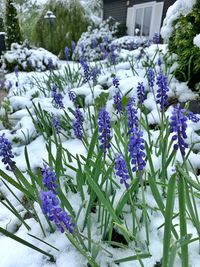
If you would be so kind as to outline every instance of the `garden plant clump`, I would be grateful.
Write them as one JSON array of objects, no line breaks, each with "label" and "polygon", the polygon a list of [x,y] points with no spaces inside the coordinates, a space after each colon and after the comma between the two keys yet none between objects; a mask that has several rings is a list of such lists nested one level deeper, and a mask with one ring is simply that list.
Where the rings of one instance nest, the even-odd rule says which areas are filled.
[{"label": "garden plant clump", "polygon": [[13,71],[17,65],[19,70],[26,71],[26,72],[33,71],[41,71],[57,69],[59,68],[59,61],[57,57],[48,51],[42,48],[38,48],[30,47],[29,43],[25,43],[21,45],[14,42],[11,46],[11,50],[7,51],[3,56],[3,60],[5,67],[6,70]]},{"label": "garden plant clump", "polygon": [[[188,1],[188,3],[184,5],[182,1],[178,1],[167,11],[172,15],[167,18],[161,33],[164,39],[169,39],[169,50],[177,54],[178,58],[177,57],[178,68],[176,69],[175,76],[181,81],[188,82],[189,86],[194,90],[198,90],[200,81],[199,75],[200,69],[200,65],[198,59],[200,55],[200,48],[199,50],[200,43],[198,40],[198,36],[200,33],[199,26],[200,28],[200,20],[199,16],[200,8],[200,0],[196,0],[194,1]],[[168,23],[171,23],[171,27],[169,27]]]},{"label": "garden plant clump", "polygon": [[118,33],[119,27],[119,23],[114,20],[114,19],[111,17],[101,23],[97,26],[91,27],[93,26],[89,26],[87,32],[84,32],[78,42],[75,50],[73,51],[72,49],[73,55],[73,59],[78,60],[82,58],[84,58],[89,61],[92,61],[104,59],[109,52],[116,49],[115,45],[111,45],[111,43],[116,37]]},{"label": "garden plant clump", "polygon": [[[185,83],[179,83],[172,73],[177,66],[173,63],[173,55],[169,54],[166,45],[158,45],[158,35],[154,35],[154,44],[145,48],[132,51],[123,50],[117,55],[106,54],[104,61],[88,62],[87,58],[81,56],[78,63],[68,61],[58,70],[37,74],[25,74],[20,72],[8,74],[6,78],[15,81],[8,95],[10,108],[10,113],[5,119],[9,120],[11,129],[0,126],[0,189],[1,195],[0,208],[3,214],[0,223],[0,254],[2,267],[12,266],[12,261],[16,256],[21,267],[30,266],[35,258],[34,266],[66,266],[66,261],[70,267],[81,266],[101,267],[106,266],[114,267],[145,266],[171,266],[198,267],[199,259],[200,224],[198,207],[200,203],[199,194],[200,187],[199,174],[200,165],[199,144],[200,116],[188,110],[187,102],[197,97]],[[34,82],[29,84],[31,75]],[[6,113],[1,109],[2,118]],[[8,246],[13,249],[6,252]],[[100,49],[97,43],[96,51]]]}]

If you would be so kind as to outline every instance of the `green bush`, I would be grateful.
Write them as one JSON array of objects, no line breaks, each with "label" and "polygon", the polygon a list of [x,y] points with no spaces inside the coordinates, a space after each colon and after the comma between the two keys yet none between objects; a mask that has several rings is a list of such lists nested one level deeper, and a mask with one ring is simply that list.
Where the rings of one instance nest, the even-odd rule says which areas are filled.
[{"label": "green bush", "polygon": [[200,54],[200,48],[194,45],[193,40],[196,35],[200,33],[200,0],[198,0],[192,11],[188,15],[179,17],[174,23],[174,30],[169,40],[169,50],[174,53],[178,54],[178,62],[179,66],[175,72],[175,76],[181,81],[187,81],[189,86],[195,90],[196,84],[200,82],[200,60],[199,62]]},{"label": "green bush", "polygon": [[3,18],[0,17],[0,32],[4,32],[5,31]]},{"label": "green bush", "polygon": [[[71,46],[71,41],[77,41],[80,37],[82,33],[87,29],[88,23],[87,19],[85,17],[84,11],[82,7],[79,2],[80,1],[75,0],[67,1],[68,0],[62,1],[58,1],[50,0],[44,8],[38,20],[35,25],[33,35],[33,42],[37,45],[42,47],[52,52],[62,58],[64,58],[64,48],[67,46]],[[50,10],[55,14],[56,18],[55,22],[52,26],[52,35],[50,31],[50,26],[44,18],[45,15],[48,10]]]},{"label": "green bush", "polygon": [[6,8],[5,21],[5,25],[7,36],[6,42],[7,42],[8,49],[10,48],[12,43],[16,43],[16,42],[20,43],[22,40],[19,23],[17,15],[17,11],[15,7],[14,6],[14,1],[12,0],[7,0],[6,3]]}]

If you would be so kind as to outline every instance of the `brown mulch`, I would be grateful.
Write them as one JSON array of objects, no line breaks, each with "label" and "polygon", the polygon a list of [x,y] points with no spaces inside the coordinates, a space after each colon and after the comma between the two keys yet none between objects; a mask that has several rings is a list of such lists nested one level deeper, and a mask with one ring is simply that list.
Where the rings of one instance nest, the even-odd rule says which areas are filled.
[{"label": "brown mulch", "polygon": [[0,105],[1,103],[6,96],[7,96],[8,92],[5,90],[0,90]]}]

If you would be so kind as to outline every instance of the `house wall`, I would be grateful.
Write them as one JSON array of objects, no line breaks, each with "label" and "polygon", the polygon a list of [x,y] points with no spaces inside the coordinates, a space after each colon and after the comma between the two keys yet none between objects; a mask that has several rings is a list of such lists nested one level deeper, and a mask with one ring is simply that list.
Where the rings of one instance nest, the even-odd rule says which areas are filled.
[{"label": "house wall", "polygon": [[[104,0],[104,7],[103,18],[105,19],[111,16],[118,21],[124,23],[126,23],[127,8],[132,6],[135,4],[140,4],[153,1],[155,0],[128,0],[130,1],[124,0]],[[165,18],[167,10],[176,0],[157,0],[157,2],[164,2],[164,4],[162,20]],[[127,2],[129,2],[129,5],[127,5]]]},{"label": "house wall", "polygon": [[106,19],[110,16],[111,16],[119,22],[124,23],[126,23],[127,7],[126,3],[128,2],[125,0],[104,0],[103,14],[103,18]]}]

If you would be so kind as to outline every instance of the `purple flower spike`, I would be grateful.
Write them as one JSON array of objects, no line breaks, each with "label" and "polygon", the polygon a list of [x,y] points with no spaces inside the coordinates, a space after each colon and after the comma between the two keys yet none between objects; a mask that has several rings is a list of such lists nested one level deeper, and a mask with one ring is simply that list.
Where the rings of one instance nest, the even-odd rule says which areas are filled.
[{"label": "purple flower spike", "polygon": [[94,83],[97,82],[97,79],[99,75],[101,72],[101,70],[99,68],[95,67],[91,69],[90,72],[91,79],[92,79]]},{"label": "purple flower spike", "polygon": [[71,90],[68,92],[69,99],[73,102],[75,102],[77,96],[75,92]]},{"label": "purple flower spike", "polygon": [[40,193],[40,197],[42,204],[42,210],[45,215],[47,215],[47,216],[49,220],[54,222],[59,230],[63,233],[67,230],[69,233],[73,234],[74,230],[75,224],[71,222],[72,217],[68,215],[59,205],[59,201],[57,197],[51,190],[47,191],[48,192],[42,191]]},{"label": "purple flower spike", "polygon": [[85,59],[82,58],[80,61],[80,63],[83,69],[84,75],[84,82],[88,82],[89,81],[91,77],[90,76],[90,69],[88,64]]},{"label": "purple flower spike", "polygon": [[70,51],[68,47],[66,46],[64,50],[66,61],[69,61],[70,55]]},{"label": "purple flower spike", "polygon": [[56,183],[57,180],[56,175],[56,174],[53,170],[52,172],[52,168],[47,166],[47,165],[44,164],[44,166],[42,170],[42,174],[43,178],[42,180],[44,187],[45,187],[49,190],[50,190],[56,194],[57,194],[56,190],[58,186]]},{"label": "purple flower spike", "polygon": [[80,110],[77,107],[75,111],[75,116],[76,120],[73,121],[73,125],[72,125],[74,132],[75,136],[79,139],[82,140],[83,136],[83,123],[84,119],[82,114]]},{"label": "purple flower spike", "polygon": [[120,91],[118,90],[114,96],[113,98],[114,100],[114,107],[116,111],[117,114],[121,114],[123,113],[122,108],[123,110],[122,103],[122,99]]},{"label": "purple flower spike", "polygon": [[5,139],[5,134],[2,134],[0,137],[0,155],[2,158],[2,162],[6,165],[6,169],[8,170],[12,170],[13,166],[14,168],[15,163],[12,159],[14,158],[14,156],[12,152],[12,147],[10,142],[6,137]]},{"label": "purple flower spike", "polygon": [[145,99],[145,89],[143,83],[143,82],[139,83],[138,82],[137,91],[138,102],[141,106],[141,103],[142,105]]},{"label": "purple flower spike", "polygon": [[73,54],[76,48],[76,44],[73,40],[72,43],[72,52]]},{"label": "purple flower spike", "polygon": [[154,45],[155,44],[159,44],[160,38],[158,33],[156,32],[155,31],[153,38]]},{"label": "purple flower spike", "polygon": [[186,115],[188,119],[195,123],[199,122],[200,120],[199,116],[198,118],[197,115],[190,111],[188,111]]},{"label": "purple flower spike", "polygon": [[153,69],[151,68],[150,67],[147,73],[147,75],[148,83],[150,88],[153,88],[155,80],[155,74]]},{"label": "purple flower spike", "polygon": [[175,106],[170,119],[170,132],[174,134],[172,138],[173,141],[177,141],[176,142],[174,145],[174,149],[176,150],[180,149],[182,156],[186,155],[185,154],[185,149],[188,148],[188,144],[183,140],[187,138],[186,132],[187,126],[186,120],[187,122],[187,118],[184,114],[184,110],[180,108],[180,105],[176,105],[178,106]]},{"label": "purple flower spike", "polygon": [[167,94],[169,90],[168,86],[167,77],[162,73],[160,73],[157,78],[157,82],[156,84],[158,85],[157,96],[156,94],[157,101],[155,101],[159,104],[160,104],[161,111],[165,110],[164,109],[168,104],[168,94]]},{"label": "purple flower spike", "polygon": [[98,120],[99,130],[99,139],[101,143],[100,146],[101,150],[102,148],[104,152],[104,156],[106,154],[107,148],[108,150],[111,146],[110,142],[111,138],[111,131],[110,118],[109,114],[106,110],[105,108],[102,108],[99,114]]},{"label": "purple flower spike", "polygon": [[57,89],[58,89],[56,85],[53,85],[52,90],[52,96],[53,100],[52,101],[53,105],[57,108],[61,108],[60,109],[64,108],[63,101],[62,103],[63,98],[62,94],[57,91]]},{"label": "purple flower spike", "polygon": [[144,151],[145,149],[143,135],[142,131],[137,131],[139,132],[135,132],[132,136],[131,134],[129,143],[128,147],[128,150],[131,156],[131,162],[133,166],[132,171],[134,172],[143,170],[146,164],[145,159],[146,155]]},{"label": "purple flower spike", "polygon": [[119,88],[119,80],[116,76],[114,77],[113,78],[113,86],[115,86],[115,88]]},{"label": "purple flower spike", "polygon": [[52,118],[52,124],[56,132],[56,134],[60,134],[61,130],[61,126],[59,117],[54,115],[53,113]]},{"label": "purple flower spike", "polygon": [[129,185],[126,181],[130,179],[130,176],[129,176],[125,160],[123,156],[121,155],[117,155],[115,159],[115,165],[116,175],[120,177],[121,179],[120,178],[120,183],[125,185],[126,189],[130,186]]},{"label": "purple flower spike", "polygon": [[135,133],[137,131],[138,127],[138,122],[137,111],[135,107],[135,99],[133,98],[131,98],[128,103],[126,109],[127,113],[128,127],[129,129],[128,134]]}]

